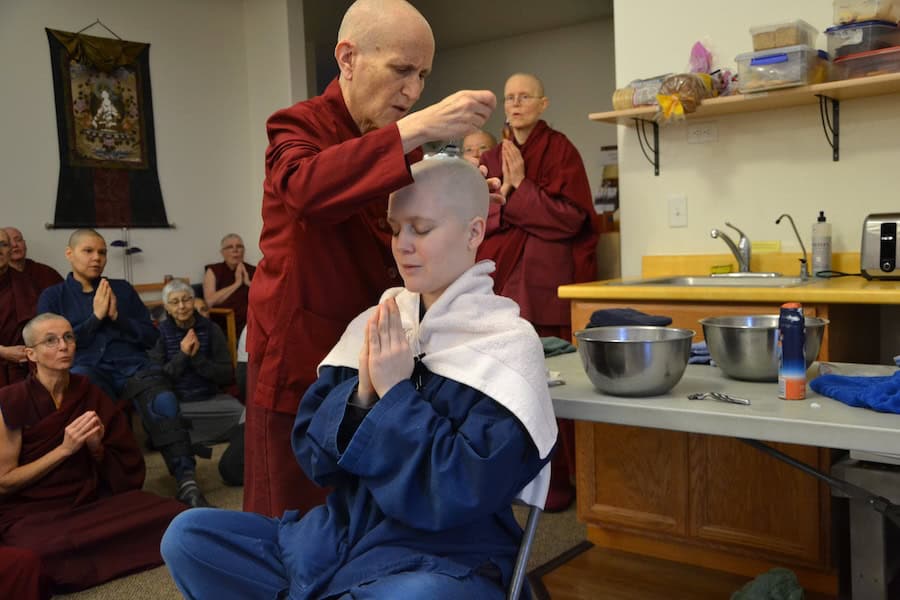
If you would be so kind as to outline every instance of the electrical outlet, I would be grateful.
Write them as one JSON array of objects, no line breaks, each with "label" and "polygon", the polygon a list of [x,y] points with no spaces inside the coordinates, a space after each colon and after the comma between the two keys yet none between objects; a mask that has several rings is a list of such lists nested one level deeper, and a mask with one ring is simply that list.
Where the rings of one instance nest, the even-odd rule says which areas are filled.
[{"label": "electrical outlet", "polygon": [[687,200],[686,195],[682,194],[669,195],[668,203],[669,226],[673,228],[680,227],[687,227],[688,223],[687,218]]},{"label": "electrical outlet", "polygon": [[710,143],[718,141],[717,124],[714,122],[687,122],[687,143],[692,144]]}]

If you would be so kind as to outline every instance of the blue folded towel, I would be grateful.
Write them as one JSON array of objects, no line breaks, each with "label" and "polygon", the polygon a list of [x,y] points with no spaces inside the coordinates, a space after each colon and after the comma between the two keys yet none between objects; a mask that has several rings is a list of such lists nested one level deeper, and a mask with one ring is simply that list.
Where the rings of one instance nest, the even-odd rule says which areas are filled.
[{"label": "blue folded towel", "polygon": [[705,341],[701,341],[692,344],[688,364],[711,364],[711,356],[707,345]]},{"label": "blue folded towel", "polygon": [[830,374],[818,377],[810,382],[810,387],[818,393],[835,399],[854,407],[865,407],[881,412],[900,413],[900,370],[891,376],[881,377],[846,376]]},{"label": "blue folded towel", "polygon": [[672,323],[672,318],[665,316],[656,316],[647,314],[631,308],[618,308],[616,309],[603,309],[595,311],[591,316],[590,320],[587,327],[641,325],[648,326],[666,326]]},{"label": "blue folded towel", "polygon": [[549,336],[540,338],[543,348],[545,358],[574,352],[578,349],[567,341],[557,337]]}]

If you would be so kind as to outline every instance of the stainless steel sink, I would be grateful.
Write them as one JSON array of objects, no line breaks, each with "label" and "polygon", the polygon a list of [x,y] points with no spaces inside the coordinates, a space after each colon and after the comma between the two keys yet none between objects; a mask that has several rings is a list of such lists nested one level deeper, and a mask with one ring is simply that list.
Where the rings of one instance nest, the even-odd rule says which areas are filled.
[{"label": "stainless steel sink", "polygon": [[727,274],[704,276],[675,276],[614,282],[609,284],[615,286],[676,286],[699,287],[791,287],[816,283],[815,279],[803,279],[799,277],[784,276],[777,273],[731,273]]}]

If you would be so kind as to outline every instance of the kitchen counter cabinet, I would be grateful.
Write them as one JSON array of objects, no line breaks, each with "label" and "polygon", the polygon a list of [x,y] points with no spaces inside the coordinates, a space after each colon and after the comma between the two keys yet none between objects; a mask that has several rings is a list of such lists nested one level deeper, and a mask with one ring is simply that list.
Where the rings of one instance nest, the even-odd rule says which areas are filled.
[{"label": "kitchen counter cabinet", "polygon": [[[602,423],[576,422],[578,517],[589,525],[589,538],[599,545],[746,575],[751,577],[778,564],[791,566],[809,588],[832,594],[838,585],[831,558],[830,496],[827,487],[819,485],[815,479],[731,438]],[[571,303],[573,324],[585,324],[595,309],[632,307],[647,313],[673,317],[672,326],[696,330],[695,340],[702,340],[702,329],[696,321],[707,316],[776,313],[780,304],[737,303],[575,302]],[[808,446],[775,444],[782,452],[827,472],[831,461],[831,450]],[[806,314],[814,316],[826,311],[823,307],[805,306]]]}]

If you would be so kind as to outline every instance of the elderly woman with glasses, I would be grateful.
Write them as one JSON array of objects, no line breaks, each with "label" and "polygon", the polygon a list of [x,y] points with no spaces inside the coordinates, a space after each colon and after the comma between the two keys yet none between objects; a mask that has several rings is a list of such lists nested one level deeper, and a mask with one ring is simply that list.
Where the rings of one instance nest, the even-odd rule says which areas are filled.
[{"label": "elderly woman with glasses", "polygon": [[169,378],[180,403],[182,414],[191,424],[191,440],[195,443],[216,443],[226,440],[230,431],[242,419],[243,405],[234,397],[221,391],[223,387],[233,382],[234,377],[232,361],[226,337],[220,328],[195,310],[193,288],[181,280],[172,280],[163,288],[162,297],[168,317],[159,324],[160,337],[155,346],[149,353],[151,360],[158,364]]}]

